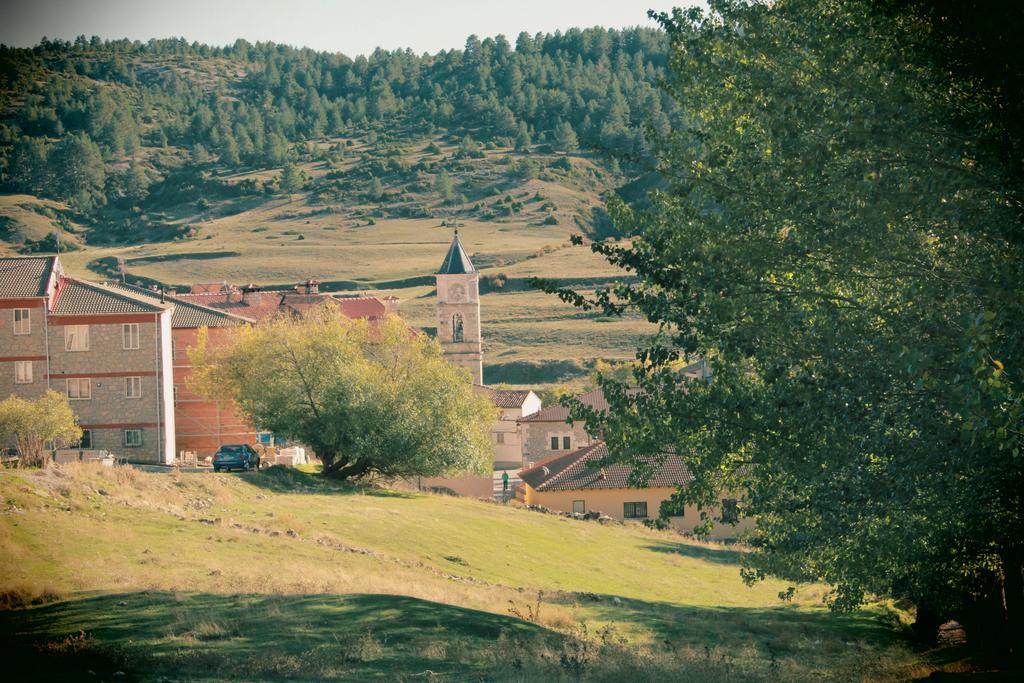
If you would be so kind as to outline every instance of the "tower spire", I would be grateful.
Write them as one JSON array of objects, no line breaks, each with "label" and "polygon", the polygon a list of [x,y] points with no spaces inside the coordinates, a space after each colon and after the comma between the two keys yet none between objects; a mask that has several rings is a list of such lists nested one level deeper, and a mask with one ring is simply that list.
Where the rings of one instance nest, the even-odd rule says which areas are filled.
[{"label": "tower spire", "polygon": [[437,274],[443,275],[476,273],[477,271],[461,243],[457,229],[456,230],[453,239],[446,256]]}]

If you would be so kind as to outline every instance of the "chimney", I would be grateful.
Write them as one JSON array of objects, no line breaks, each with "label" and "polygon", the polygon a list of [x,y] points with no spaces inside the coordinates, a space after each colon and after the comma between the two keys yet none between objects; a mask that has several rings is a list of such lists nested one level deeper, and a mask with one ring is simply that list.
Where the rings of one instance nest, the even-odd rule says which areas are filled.
[{"label": "chimney", "polygon": [[314,279],[310,279],[305,282],[305,294],[310,295],[315,295],[319,294],[319,281]]},{"label": "chimney", "polygon": [[261,302],[261,288],[253,283],[251,283],[242,287],[242,302],[248,306],[258,306]]},{"label": "chimney", "polygon": [[600,468],[599,479],[602,480],[606,480],[607,477],[606,472],[604,468]]},{"label": "chimney", "polygon": [[391,314],[396,313],[398,304],[399,298],[393,295],[390,295],[383,298],[383,302],[385,309],[386,313]]}]

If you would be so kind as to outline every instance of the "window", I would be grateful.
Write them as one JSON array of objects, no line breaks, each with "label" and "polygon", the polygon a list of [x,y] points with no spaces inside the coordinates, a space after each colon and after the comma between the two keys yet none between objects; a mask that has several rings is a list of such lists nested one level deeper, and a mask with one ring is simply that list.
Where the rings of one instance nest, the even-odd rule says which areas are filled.
[{"label": "window", "polygon": [[140,398],[142,394],[141,381],[141,377],[125,377],[125,398]]},{"label": "window", "polygon": [[82,432],[82,436],[79,441],[77,447],[81,449],[91,449],[93,442],[93,437],[92,430],[88,429],[84,429]]},{"label": "window", "polygon": [[26,308],[15,308],[13,311],[13,333],[16,335],[28,335],[31,331],[30,309]]},{"label": "window", "polygon": [[464,326],[462,314],[456,313],[453,317],[452,321],[453,329],[453,342],[464,342]]},{"label": "window", "polygon": [[647,518],[647,502],[628,502],[624,504],[624,518],[630,519],[637,518]]},{"label": "window", "polygon": [[139,349],[139,327],[138,323],[127,323],[122,325],[123,341],[123,349],[128,350]]},{"label": "window", "polygon": [[505,442],[505,434],[499,431],[496,435],[496,443],[499,444],[504,444]]},{"label": "window", "polygon": [[586,512],[585,501],[583,500],[574,500],[572,504],[572,512],[575,514],[583,514]]},{"label": "window", "polygon": [[173,405],[176,406],[178,405],[178,386],[173,386]]},{"label": "window", "polygon": [[171,343],[171,357],[172,361],[176,360],[176,342],[172,338]]},{"label": "window", "polygon": [[142,429],[125,429],[123,432],[123,441],[125,447],[138,447],[142,446]]},{"label": "window", "polygon": [[723,499],[722,504],[722,517],[721,521],[724,523],[734,523],[738,522],[739,518],[737,502],[735,499]]},{"label": "window", "polygon": [[32,361],[15,361],[15,383],[20,384],[33,383],[33,368]]},{"label": "window", "polygon": [[558,450],[558,446],[559,440],[557,436],[554,436],[550,437],[550,446],[551,450]]},{"label": "window", "polygon": [[571,447],[571,436],[562,436],[562,448],[568,451]]},{"label": "window", "polygon": [[67,393],[70,400],[85,400],[91,398],[91,381],[87,378],[71,378],[67,380]]},{"label": "window", "polygon": [[89,329],[88,325],[69,325],[65,327],[65,351],[85,351],[89,350]]}]

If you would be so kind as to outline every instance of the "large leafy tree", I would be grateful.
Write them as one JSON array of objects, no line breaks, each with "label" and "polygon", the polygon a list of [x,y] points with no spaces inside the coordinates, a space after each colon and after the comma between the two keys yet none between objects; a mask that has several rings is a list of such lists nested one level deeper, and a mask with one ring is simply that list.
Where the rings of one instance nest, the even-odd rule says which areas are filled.
[{"label": "large leafy tree", "polygon": [[0,402],[0,443],[13,442],[19,453],[19,464],[27,466],[45,466],[48,461],[47,444],[67,443],[79,439],[82,433],[66,396],[49,389],[43,396],[34,400],[11,396]]},{"label": "large leafy tree", "polygon": [[208,344],[204,334],[192,353],[196,388],[212,397],[231,399],[261,427],[310,447],[322,461],[326,476],[344,479],[376,474],[388,476],[433,476],[484,470],[491,456],[489,431],[494,409],[487,400],[476,396],[466,373],[446,363],[436,342],[414,333],[396,316],[371,324],[366,321],[345,319],[334,306],[326,305],[301,318],[281,317],[263,325],[239,329],[232,342],[222,345]]},{"label": "large leafy tree", "polygon": [[[624,231],[641,236],[627,245],[595,243],[593,249],[638,277],[587,298],[562,290],[565,300],[615,313],[632,307],[662,327],[658,339],[638,353],[644,363],[634,379],[645,391],[629,392],[613,380],[604,382],[613,409],[606,417],[576,410],[597,425],[618,455],[661,453],[669,445],[683,455],[697,480],[679,495],[707,506],[723,488],[743,491],[742,512],[758,522],[745,574],[752,581],[768,574],[827,582],[835,608],[853,609],[875,594],[911,599],[923,627],[954,615],[967,625],[973,641],[992,653],[1020,653],[1024,606],[1024,468],[1020,363],[1024,362],[1024,261],[1021,187],[988,140],[996,101],[975,83],[934,69],[923,55],[931,37],[929,24],[897,11],[883,16],[864,3],[822,0],[783,0],[765,5],[713,0],[710,12],[680,11],[658,17],[671,39],[669,91],[689,122],[661,139],[658,162],[668,185],[643,212],[613,203],[612,214]],[[683,383],[669,363],[693,355],[707,359],[714,380]]]}]

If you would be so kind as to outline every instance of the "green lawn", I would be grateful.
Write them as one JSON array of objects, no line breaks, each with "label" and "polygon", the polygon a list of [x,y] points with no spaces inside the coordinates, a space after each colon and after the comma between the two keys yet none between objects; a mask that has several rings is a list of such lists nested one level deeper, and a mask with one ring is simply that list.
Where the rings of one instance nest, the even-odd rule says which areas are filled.
[{"label": "green lawn", "polygon": [[0,613],[0,635],[41,680],[69,671],[121,669],[142,679],[170,673],[207,680],[440,676],[497,680],[549,680],[563,678],[665,680],[687,676],[710,680],[809,679],[902,679],[931,670],[926,660],[908,650],[894,626],[901,614],[880,604],[844,617],[822,607],[823,588],[804,585],[787,604],[776,596],[786,586],[774,580],[746,588],[737,574],[740,552],[634,526],[602,525],[458,498],[337,486],[307,473],[271,470],[247,475],[157,474],[76,466],[41,472],[3,472],[0,484],[6,510],[0,523],[0,590],[9,606],[38,599],[39,605]]}]

